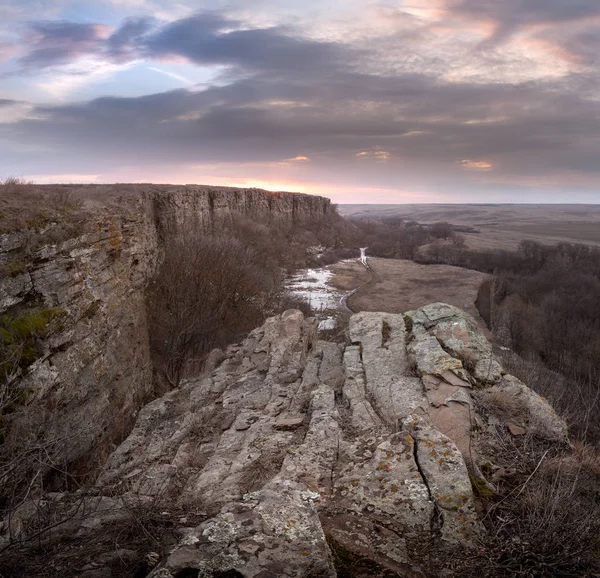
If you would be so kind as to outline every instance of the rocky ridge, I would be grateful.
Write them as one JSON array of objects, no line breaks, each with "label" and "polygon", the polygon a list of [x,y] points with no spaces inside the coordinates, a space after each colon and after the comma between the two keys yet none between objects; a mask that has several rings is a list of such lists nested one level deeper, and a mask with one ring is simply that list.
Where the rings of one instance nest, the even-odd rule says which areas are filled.
[{"label": "rocky ridge", "polygon": [[[319,340],[316,323],[293,309],[270,319],[243,342],[213,356],[216,365],[203,375],[143,407],[131,435],[113,452],[96,482],[93,514],[86,519],[76,514],[60,531],[84,536],[124,515],[122,503],[141,502],[161,513],[180,512],[176,541],[166,552],[154,556],[152,578],[239,576],[250,578],[336,576],[340,556],[368,562],[371,575],[431,577],[433,559],[438,573],[455,553],[475,542],[483,531],[473,487],[492,486],[502,470],[494,464],[494,440],[498,434],[528,434],[558,444],[568,443],[565,425],[548,403],[503,369],[471,316],[454,307],[438,302],[405,314],[359,313],[350,318],[348,346]],[[508,415],[491,401],[505,394],[520,401],[519,415]],[[18,531],[19,513],[10,521]]]}]

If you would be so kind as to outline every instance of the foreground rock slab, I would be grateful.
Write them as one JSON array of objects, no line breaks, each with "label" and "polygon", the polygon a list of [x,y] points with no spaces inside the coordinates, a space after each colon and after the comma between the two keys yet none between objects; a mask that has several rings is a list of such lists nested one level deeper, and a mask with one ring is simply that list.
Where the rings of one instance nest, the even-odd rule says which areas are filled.
[{"label": "foreground rock slab", "polygon": [[[478,517],[472,481],[485,485],[490,457],[486,452],[496,431],[511,431],[560,443],[567,442],[565,426],[548,404],[518,380],[506,374],[472,317],[446,304],[434,304],[403,315],[359,312],[350,319],[348,345],[319,341],[316,321],[293,309],[268,320],[242,343],[211,357],[211,370],[142,408],[132,433],[112,454],[96,482],[95,493],[111,504],[141,502],[155,505],[159,515],[173,516],[177,542],[157,559],[152,578],[239,576],[250,578],[337,576],[336,563],[342,552],[345,559],[368,560],[373,575],[428,577],[443,569],[446,554],[471,547],[484,529]],[[73,523],[72,531],[82,535],[115,520],[107,515]],[[505,415],[491,403],[503,395],[519,397],[520,415]],[[483,376],[482,363],[491,368]]]}]

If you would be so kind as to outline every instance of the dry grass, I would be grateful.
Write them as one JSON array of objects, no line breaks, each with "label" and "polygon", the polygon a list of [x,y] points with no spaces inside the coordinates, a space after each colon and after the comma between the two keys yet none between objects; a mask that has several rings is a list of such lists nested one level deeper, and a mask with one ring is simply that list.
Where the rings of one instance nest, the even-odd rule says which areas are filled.
[{"label": "dry grass", "polygon": [[77,190],[64,187],[39,187],[32,183],[5,181],[0,186],[0,233],[10,233],[26,229],[33,230],[40,230],[52,223],[81,220],[82,216],[81,210],[84,202],[84,197]]},{"label": "dry grass", "polygon": [[514,395],[514,393],[497,386],[494,386],[478,392],[478,401],[491,411],[502,416],[505,420],[520,423],[528,418],[527,409],[521,398]]},{"label": "dry grass", "polygon": [[[484,325],[474,304],[480,284],[489,276],[479,272],[446,265],[421,265],[407,260],[370,258],[369,263],[377,277],[348,299],[348,304],[353,311],[380,311],[394,313],[400,313],[420,307],[433,302],[443,302],[459,307],[469,313]],[[343,263],[332,267],[335,275],[333,282],[337,287],[352,288],[362,285],[365,278],[371,277],[364,267],[358,263]]]},{"label": "dry grass", "polygon": [[576,443],[573,450],[544,442],[531,435],[513,437],[503,428],[499,428],[487,453],[493,455],[494,465],[485,464],[486,477],[494,469],[495,492],[479,493],[479,502],[485,532],[480,535],[476,550],[462,552],[456,561],[454,576],[469,578],[489,577],[494,578],[569,578],[598,576],[600,571],[600,471],[598,449]]}]

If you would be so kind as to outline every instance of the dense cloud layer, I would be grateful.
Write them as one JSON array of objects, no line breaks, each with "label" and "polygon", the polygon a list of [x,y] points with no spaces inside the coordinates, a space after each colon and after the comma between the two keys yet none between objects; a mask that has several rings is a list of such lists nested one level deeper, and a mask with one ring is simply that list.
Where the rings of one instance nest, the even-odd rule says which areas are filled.
[{"label": "dense cloud layer", "polygon": [[426,192],[450,200],[597,200],[600,123],[596,50],[600,43],[600,4],[582,0],[447,0],[413,13],[404,11],[365,13],[365,23],[346,23],[347,34],[302,29],[287,22],[258,26],[249,24],[240,13],[200,12],[166,22],[153,13],[125,19],[116,26],[63,20],[30,22],[24,27],[19,53],[5,69],[5,78],[35,78],[35,74],[85,76],[85,69],[67,67],[89,61],[108,68],[154,63],[173,77],[180,75],[173,66],[199,67],[212,73],[208,81],[186,89],[168,90],[132,97],[113,96],[33,105],[11,97],[0,100],[1,109],[20,111],[17,117],[0,116],[0,173],[94,173],[108,180],[126,177],[144,180],[161,178],[157,167],[163,166],[164,181],[229,176],[233,181],[262,176],[277,182],[317,182],[342,191],[354,185],[387,189],[393,203],[394,190]]},{"label": "dense cloud layer", "polygon": [[101,42],[103,27],[95,24],[86,24],[71,22],[56,22],[47,21],[43,22],[36,22],[30,25],[27,37],[30,49],[19,61],[22,66],[27,69],[42,68],[67,63],[83,55],[95,53],[101,47]]}]

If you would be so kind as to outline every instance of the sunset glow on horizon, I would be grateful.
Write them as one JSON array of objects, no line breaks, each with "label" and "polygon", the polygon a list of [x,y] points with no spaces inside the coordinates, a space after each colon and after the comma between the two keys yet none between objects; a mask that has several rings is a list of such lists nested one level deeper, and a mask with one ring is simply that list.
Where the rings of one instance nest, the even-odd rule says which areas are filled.
[{"label": "sunset glow on horizon", "polygon": [[598,60],[600,49],[600,5],[594,0],[541,2],[534,0],[350,0],[345,3],[309,0],[303,3],[270,0],[217,2],[183,0],[175,5],[165,0],[99,0],[93,4],[79,0],[9,0],[0,7],[0,178],[19,175],[40,182],[119,182],[196,183],[264,188],[326,195],[340,203],[477,202],[600,202],[600,114]]}]

